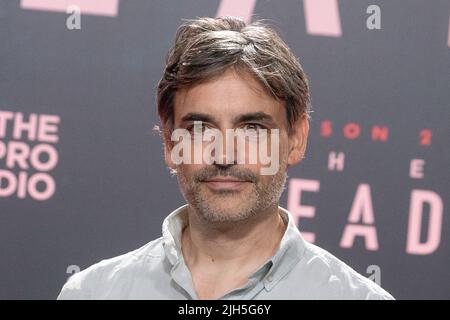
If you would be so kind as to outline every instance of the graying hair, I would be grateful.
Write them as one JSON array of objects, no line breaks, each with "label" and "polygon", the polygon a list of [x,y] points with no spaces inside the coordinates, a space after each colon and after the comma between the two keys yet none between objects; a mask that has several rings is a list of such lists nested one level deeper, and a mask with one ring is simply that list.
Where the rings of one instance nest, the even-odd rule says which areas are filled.
[{"label": "graying hair", "polygon": [[172,131],[174,123],[174,99],[177,89],[186,88],[212,79],[222,74],[225,70],[232,68],[239,72],[247,72],[251,74],[260,82],[267,93],[277,100],[285,102],[286,113],[290,131],[296,121],[303,116],[310,118],[310,97],[308,80],[299,61],[291,51],[287,45],[273,29],[259,20],[247,25],[241,18],[225,16],[218,18],[203,17],[194,19],[189,19],[178,28],[174,44],[169,51],[166,57],[166,65],[163,76],[158,84],[157,95],[158,113],[166,135]]}]

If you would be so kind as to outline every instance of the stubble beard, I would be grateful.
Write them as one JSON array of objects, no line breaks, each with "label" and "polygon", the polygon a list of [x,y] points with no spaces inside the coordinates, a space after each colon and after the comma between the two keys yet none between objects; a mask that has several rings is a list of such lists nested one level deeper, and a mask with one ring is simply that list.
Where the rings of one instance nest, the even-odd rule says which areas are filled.
[{"label": "stubble beard", "polygon": [[286,166],[283,162],[276,174],[270,179],[263,183],[259,177],[255,176],[256,181],[250,182],[246,188],[240,191],[221,190],[219,191],[209,189],[205,183],[198,181],[195,177],[189,181],[188,180],[182,166],[177,167],[177,178],[185,199],[189,205],[193,208],[198,217],[204,222],[209,223],[228,223],[244,221],[253,217],[264,211],[271,206],[278,205],[281,195],[285,188],[285,184],[287,179]]}]

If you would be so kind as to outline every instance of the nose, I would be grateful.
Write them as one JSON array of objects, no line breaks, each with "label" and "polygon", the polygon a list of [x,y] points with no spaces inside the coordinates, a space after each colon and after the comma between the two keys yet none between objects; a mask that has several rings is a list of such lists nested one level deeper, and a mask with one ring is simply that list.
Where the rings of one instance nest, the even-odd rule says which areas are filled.
[{"label": "nose", "polygon": [[226,129],[225,132],[221,131],[221,140],[218,142],[221,143],[221,147],[214,149],[212,156],[212,164],[220,169],[226,169],[233,166],[238,164],[237,151],[237,141],[229,141],[229,139],[235,139],[234,137],[230,138],[227,135]]},{"label": "nose", "polygon": [[222,170],[225,170],[237,164],[237,161],[235,160],[231,163],[219,163],[216,161],[213,162],[213,164],[217,167]]},{"label": "nose", "polygon": [[[226,151],[221,154],[216,155],[214,158],[213,165],[214,165],[221,169],[226,169],[237,164],[237,160],[235,156],[230,157],[230,156],[229,154],[228,156]],[[216,158],[219,157],[221,158]],[[220,159],[221,161],[218,160]]]}]

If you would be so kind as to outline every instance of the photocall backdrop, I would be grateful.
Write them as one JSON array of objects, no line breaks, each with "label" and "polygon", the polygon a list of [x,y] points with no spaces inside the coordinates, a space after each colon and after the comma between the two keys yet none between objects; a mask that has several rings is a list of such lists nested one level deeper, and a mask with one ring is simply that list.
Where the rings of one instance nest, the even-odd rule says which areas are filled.
[{"label": "photocall backdrop", "polygon": [[158,122],[155,100],[156,87],[164,68],[164,59],[182,19],[201,16],[238,15],[248,20],[262,18],[274,26],[299,58],[310,78],[313,112],[305,160],[291,169],[281,204],[292,212],[304,237],[329,251],[401,299],[450,298],[449,258],[450,116],[450,1],[397,0],[391,1],[361,0],[244,0],[190,0],[178,1],[156,0],[17,0],[0,1],[0,299],[55,299],[68,276],[101,260],[131,251],[160,236],[162,220],[184,202],[175,178],[171,177],[164,163],[160,138],[152,129]]}]

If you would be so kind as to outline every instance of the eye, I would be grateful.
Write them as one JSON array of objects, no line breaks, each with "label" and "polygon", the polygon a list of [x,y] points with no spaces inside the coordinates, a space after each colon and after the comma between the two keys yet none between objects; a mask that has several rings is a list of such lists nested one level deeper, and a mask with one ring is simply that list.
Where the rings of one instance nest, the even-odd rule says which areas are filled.
[{"label": "eye", "polygon": [[257,123],[247,123],[249,124],[245,124],[243,127],[244,130],[254,130],[256,131],[261,129],[265,129],[266,128],[262,125]]},{"label": "eye", "polygon": [[190,132],[197,132],[199,131],[203,133],[207,128],[207,126],[205,124],[201,123],[196,123],[189,125],[186,129]]}]

